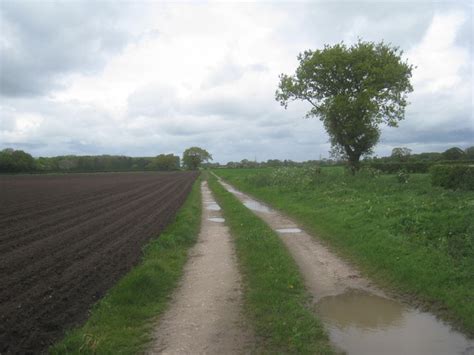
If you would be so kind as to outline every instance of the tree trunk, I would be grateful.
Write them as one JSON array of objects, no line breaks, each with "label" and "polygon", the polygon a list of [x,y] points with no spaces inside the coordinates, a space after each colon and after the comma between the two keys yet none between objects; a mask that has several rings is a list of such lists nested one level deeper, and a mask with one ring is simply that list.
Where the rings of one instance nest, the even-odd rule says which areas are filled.
[{"label": "tree trunk", "polygon": [[355,175],[358,170],[359,172],[360,168],[360,154],[354,153],[348,155],[348,162],[350,170],[352,175]]}]

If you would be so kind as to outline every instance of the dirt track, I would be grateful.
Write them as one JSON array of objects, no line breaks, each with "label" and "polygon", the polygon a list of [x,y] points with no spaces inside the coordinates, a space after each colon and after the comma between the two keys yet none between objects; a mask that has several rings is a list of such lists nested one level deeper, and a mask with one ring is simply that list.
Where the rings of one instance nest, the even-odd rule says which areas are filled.
[{"label": "dirt track", "polygon": [[63,334],[64,330],[85,320],[91,305],[103,296],[105,292],[140,259],[142,246],[151,238],[161,232],[185,200],[196,177],[195,173],[111,173],[107,174],[81,174],[46,176],[0,176],[0,353],[35,351],[43,351]]},{"label": "dirt track", "polygon": [[386,295],[382,290],[374,285],[359,272],[354,266],[347,263],[320,241],[299,228],[295,222],[284,214],[264,204],[237,190],[220,179],[221,184],[238,199],[277,232],[297,263],[308,289],[313,297],[314,310],[324,322],[335,347],[350,354],[432,354],[474,354],[474,342],[428,313],[420,311]]},{"label": "dirt track", "polygon": [[185,354],[232,354],[249,352],[254,340],[242,316],[242,288],[232,241],[228,228],[223,222],[221,213],[208,188],[206,182],[202,184],[203,197],[203,213],[202,226],[197,245],[190,251],[190,258],[185,268],[184,276],[178,289],[174,296],[170,308],[161,319],[155,334],[155,341],[148,353]]}]

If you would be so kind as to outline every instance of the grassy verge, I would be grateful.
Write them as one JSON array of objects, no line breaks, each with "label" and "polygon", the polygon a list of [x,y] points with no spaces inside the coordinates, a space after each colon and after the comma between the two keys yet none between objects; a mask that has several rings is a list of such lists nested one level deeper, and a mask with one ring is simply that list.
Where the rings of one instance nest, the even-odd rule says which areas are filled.
[{"label": "grassy verge", "polygon": [[302,172],[268,169],[223,169],[215,172],[234,185],[293,217],[308,230],[324,239],[339,252],[353,261],[368,275],[382,285],[404,294],[416,302],[451,320],[469,335],[474,336],[474,192],[462,191],[451,191],[431,186],[428,174],[411,175],[408,182],[401,184],[394,175],[373,176],[361,174],[355,177],[347,176],[339,169],[323,168],[320,174],[306,175]]},{"label": "grassy verge", "polygon": [[48,350],[53,354],[97,353],[102,354],[135,354],[144,350],[151,339],[151,333],[155,318],[165,310],[170,296],[182,274],[183,267],[187,259],[187,251],[194,243],[200,230],[201,207],[200,178],[194,184],[191,192],[186,201],[179,211],[174,222],[166,228],[159,238],[152,240],[145,248],[142,262],[129,272],[117,285],[113,287],[105,297],[93,307],[89,320],[81,327],[67,333],[64,339]]},{"label": "grassy verge", "polygon": [[224,189],[217,181],[215,177],[209,177],[209,185],[219,203],[222,207],[224,216],[235,239],[238,258],[245,285],[245,305],[248,316],[253,322],[257,335],[264,343],[259,351],[273,353],[314,353],[325,354],[332,353],[327,336],[320,321],[305,307],[308,297],[300,274],[294,261],[276,234],[261,220],[245,207],[231,194]]}]

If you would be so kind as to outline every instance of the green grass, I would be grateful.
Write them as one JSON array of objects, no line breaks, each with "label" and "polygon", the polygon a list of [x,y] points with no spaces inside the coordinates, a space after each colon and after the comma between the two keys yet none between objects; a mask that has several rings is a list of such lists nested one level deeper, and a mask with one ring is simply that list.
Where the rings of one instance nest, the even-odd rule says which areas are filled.
[{"label": "green grass", "polygon": [[273,353],[305,353],[328,354],[333,352],[329,344],[327,335],[321,323],[306,306],[309,299],[300,274],[294,261],[277,235],[261,220],[245,207],[231,194],[224,189],[217,181],[215,177],[209,177],[209,185],[222,209],[227,223],[235,239],[237,255],[245,286],[244,296],[246,313],[253,324],[258,339],[263,340],[258,352]]},{"label": "green grass", "polygon": [[156,318],[166,309],[170,296],[182,274],[183,267],[187,259],[187,251],[195,242],[200,229],[201,213],[201,203],[200,178],[194,184],[191,192],[186,201],[179,211],[174,221],[158,238],[154,239],[145,247],[142,261],[115,285],[103,299],[94,306],[89,319],[83,326],[68,332],[64,339],[49,349],[51,354],[96,354],[134,354],[144,351],[151,338],[151,332],[155,324]]},{"label": "green grass", "polygon": [[411,174],[407,184],[398,183],[396,175],[382,175],[374,178],[370,173],[362,173],[355,177],[346,175],[342,168],[323,168],[320,174],[313,172],[267,169],[219,169],[214,172],[234,185],[293,217],[309,231],[323,238],[337,251],[354,262],[367,274],[383,286],[405,295],[414,302],[427,307],[461,327],[464,332],[474,336],[474,192],[462,191],[453,191],[431,186],[429,174]]}]

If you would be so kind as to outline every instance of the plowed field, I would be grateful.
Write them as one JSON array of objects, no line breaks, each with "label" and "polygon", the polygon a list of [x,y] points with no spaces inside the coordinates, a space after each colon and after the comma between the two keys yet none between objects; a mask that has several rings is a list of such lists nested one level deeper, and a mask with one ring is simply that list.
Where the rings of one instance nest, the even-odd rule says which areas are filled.
[{"label": "plowed field", "polygon": [[0,353],[33,352],[45,351],[50,344],[62,336],[65,330],[86,320],[90,307],[122,276],[139,261],[143,247],[150,238],[160,233],[170,221],[187,197],[197,173],[123,173],[34,176],[0,176]]}]

